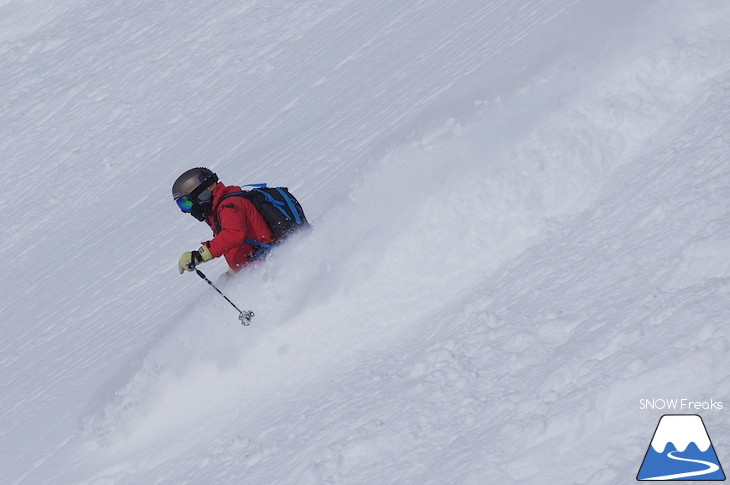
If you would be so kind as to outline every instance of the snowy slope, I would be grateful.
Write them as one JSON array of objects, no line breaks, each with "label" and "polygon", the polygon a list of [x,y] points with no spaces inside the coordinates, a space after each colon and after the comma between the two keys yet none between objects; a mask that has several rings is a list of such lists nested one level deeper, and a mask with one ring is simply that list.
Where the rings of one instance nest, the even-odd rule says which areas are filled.
[{"label": "snowy slope", "polygon": [[[430,1],[396,2],[130,2],[0,0],[0,160],[9,176],[0,206],[5,254],[0,311],[0,473],[3,483],[249,483],[253,484],[388,483],[625,483],[634,477],[661,411],[639,411],[641,397],[676,397],[726,400],[728,351],[729,153],[730,9],[725,2]],[[241,329],[232,308],[193,275],[177,275],[176,258],[209,236],[208,228],[177,212],[168,190],[179,172],[202,163],[215,169],[226,183],[266,182],[287,185],[299,196],[316,228],[223,288],[240,306],[256,310],[255,325]],[[721,462],[730,424],[723,411],[703,413]],[[203,268],[211,277],[225,268],[216,261]]]}]

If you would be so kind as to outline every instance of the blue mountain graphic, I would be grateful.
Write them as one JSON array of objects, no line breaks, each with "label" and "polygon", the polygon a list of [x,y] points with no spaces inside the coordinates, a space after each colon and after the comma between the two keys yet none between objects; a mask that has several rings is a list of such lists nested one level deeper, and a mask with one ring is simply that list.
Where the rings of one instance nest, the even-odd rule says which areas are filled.
[{"label": "blue mountain graphic", "polygon": [[[708,466],[701,463],[683,461],[679,459],[694,460],[699,460],[719,465],[719,461],[712,445],[703,453],[694,442],[690,443],[684,451],[679,452],[673,443],[669,442],[666,446],[663,453],[656,452],[650,445],[636,480],[645,480],[657,477],[696,472],[701,472],[708,469]],[[677,478],[676,480],[709,481],[722,481],[726,478],[721,467],[717,470],[708,474],[702,474],[692,477]]]}]

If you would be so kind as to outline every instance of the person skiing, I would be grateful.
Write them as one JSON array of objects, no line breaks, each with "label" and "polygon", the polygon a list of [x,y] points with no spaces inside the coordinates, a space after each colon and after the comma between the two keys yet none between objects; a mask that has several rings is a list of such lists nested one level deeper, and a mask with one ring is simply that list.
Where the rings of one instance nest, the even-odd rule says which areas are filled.
[{"label": "person skiing", "polygon": [[197,265],[224,255],[229,267],[229,274],[234,273],[254,261],[264,258],[276,239],[265,219],[248,198],[239,196],[231,196],[231,194],[239,195],[243,192],[239,186],[227,186],[218,180],[218,176],[206,167],[199,167],[188,170],[178,177],[172,188],[173,197],[181,211],[190,214],[198,220],[207,223],[211,228],[214,236],[211,240],[202,242],[199,249],[184,252],[178,263],[179,272],[193,271]]}]

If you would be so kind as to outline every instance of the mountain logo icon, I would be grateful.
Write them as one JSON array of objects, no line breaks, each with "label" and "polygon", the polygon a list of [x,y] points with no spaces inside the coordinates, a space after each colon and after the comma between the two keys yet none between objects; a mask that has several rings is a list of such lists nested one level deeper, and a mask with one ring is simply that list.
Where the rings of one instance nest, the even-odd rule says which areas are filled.
[{"label": "mountain logo icon", "polygon": [[637,481],[667,481],[671,480],[694,481],[724,481],[726,478],[702,419],[699,415],[667,415],[661,416],[637,476]]}]

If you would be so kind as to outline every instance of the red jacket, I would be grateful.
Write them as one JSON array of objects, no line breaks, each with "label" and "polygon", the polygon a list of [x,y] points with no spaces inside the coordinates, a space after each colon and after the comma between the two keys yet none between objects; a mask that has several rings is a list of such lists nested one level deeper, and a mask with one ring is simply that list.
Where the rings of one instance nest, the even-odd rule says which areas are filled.
[{"label": "red jacket", "polygon": [[220,231],[217,230],[214,215],[209,216],[206,221],[213,231],[214,239],[203,243],[207,245],[213,257],[217,258],[223,255],[231,269],[237,271],[250,262],[255,251],[260,248],[244,242],[244,238],[262,242],[271,245],[274,241],[271,231],[261,215],[250,201],[243,197],[229,197],[221,202],[222,196],[242,190],[237,186],[226,186],[219,181],[213,191],[212,209],[218,220]]}]

